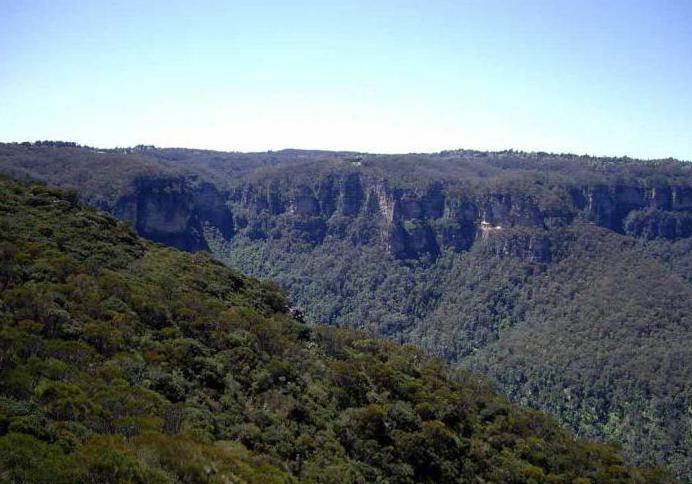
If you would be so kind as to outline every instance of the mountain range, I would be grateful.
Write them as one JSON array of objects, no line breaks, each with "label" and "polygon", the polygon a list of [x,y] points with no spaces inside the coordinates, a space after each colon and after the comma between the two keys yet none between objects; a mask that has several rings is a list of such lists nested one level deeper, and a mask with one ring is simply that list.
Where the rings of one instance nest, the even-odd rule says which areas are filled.
[{"label": "mountain range", "polygon": [[[520,406],[545,410],[580,437],[615,442],[633,463],[657,463],[684,480],[692,480],[692,336],[692,164],[671,159],[650,161],[542,153],[450,151],[433,154],[379,155],[364,153],[290,150],[262,153],[232,153],[142,146],[124,149],[102,150],[58,142],[0,144],[0,170],[12,176],[75,190],[77,198],[128,223],[146,239],[190,252],[204,251],[233,269],[276,282],[288,292],[291,316],[302,322],[367,330],[373,335],[424,349],[454,365],[483,375]],[[366,477],[384,476],[380,461]]]}]

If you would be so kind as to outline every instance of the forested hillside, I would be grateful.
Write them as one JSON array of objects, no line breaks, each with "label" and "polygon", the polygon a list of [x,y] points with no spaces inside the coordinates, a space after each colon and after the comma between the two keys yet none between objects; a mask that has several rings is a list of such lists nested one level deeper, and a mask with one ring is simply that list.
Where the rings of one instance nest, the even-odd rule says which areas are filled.
[{"label": "forested hillside", "polygon": [[401,343],[413,343],[453,363],[489,375],[503,392],[521,404],[546,410],[580,435],[617,442],[636,463],[656,461],[686,480],[692,480],[692,367],[692,165],[674,160],[645,161],[542,153],[452,151],[429,155],[383,155],[289,150],[265,153],[235,153],[143,147],[116,151],[44,144],[0,145],[0,170],[78,189],[81,199],[130,222],[145,237],[188,250],[206,249],[231,267],[279,282],[308,322],[365,329]]},{"label": "forested hillside", "polygon": [[[342,325],[373,328],[386,337],[414,343],[493,378],[508,395],[522,403],[547,410],[582,435],[614,441],[644,461],[651,458],[675,467],[681,475],[689,475],[692,444],[692,423],[689,417],[692,388],[690,380],[692,356],[692,290],[689,280],[677,273],[690,263],[689,241],[659,242],[653,247],[587,224],[560,231],[552,243],[553,259],[550,264],[533,263],[512,257],[499,257],[482,246],[460,254],[444,254],[434,264],[422,261],[402,262],[373,248],[357,250],[345,242],[326,242],[305,253],[280,251],[274,244],[260,244],[239,240],[223,252],[230,264],[280,281],[314,318]],[[666,264],[655,251],[664,251],[667,255],[680,251],[674,260]]]},{"label": "forested hillside", "polygon": [[306,326],[288,316],[285,297],[273,286],[235,273],[202,253],[191,255],[140,240],[122,223],[79,204],[74,194],[0,178],[0,479],[5,482],[49,483],[70,482],[460,482],[668,482],[660,471],[628,467],[608,446],[576,440],[549,418],[536,411],[518,410],[469,375],[449,368],[409,346],[375,341],[359,331]]}]

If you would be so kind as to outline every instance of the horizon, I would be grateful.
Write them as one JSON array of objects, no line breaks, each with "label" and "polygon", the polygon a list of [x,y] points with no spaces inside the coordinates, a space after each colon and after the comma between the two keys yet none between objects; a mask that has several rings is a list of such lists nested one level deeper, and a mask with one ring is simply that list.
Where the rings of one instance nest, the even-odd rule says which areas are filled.
[{"label": "horizon", "polygon": [[605,159],[628,159],[636,161],[652,162],[659,161],[674,161],[684,163],[692,163],[692,159],[687,159],[672,157],[646,158],[634,157],[627,155],[606,155],[587,153],[561,152],[538,150],[530,151],[513,148],[487,150],[461,147],[443,149],[436,151],[384,152],[364,151],[340,149],[287,147],[257,151],[229,150],[218,149],[195,146],[188,147],[184,146],[161,146],[147,143],[125,146],[93,146],[70,140],[51,140],[0,141],[0,144],[9,144],[20,145],[28,143],[32,145],[40,145],[40,143],[64,143],[75,144],[77,148],[81,148],[97,150],[130,150],[138,148],[152,148],[158,150],[175,150],[206,151],[222,153],[257,154],[290,151],[337,153],[347,153],[361,155],[376,155],[395,156],[418,155],[434,155],[449,152],[472,152],[492,154],[512,152],[520,154],[542,154],[550,156],[570,156],[582,158]]},{"label": "horizon", "polygon": [[300,0],[289,2],[211,1],[198,8],[181,1],[140,3],[128,0],[97,6],[85,0],[31,0],[7,5],[0,21],[0,47],[5,55],[0,70],[0,139],[73,139],[79,144],[93,146],[134,146],[140,144],[246,152],[278,151],[283,146],[310,146],[314,149],[390,154],[435,153],[460,145],[470,150],[569,153],[598,153],[597,157],[628,157],[638,159],[692,159],[692,28],[692,4],[672,0],[652,1],[579,2],[536,0],[519,3],[496,0],[487,2],[438,0],[421,5],[411,1],[384,0],[375,4],[359,0],[345,4]]}]

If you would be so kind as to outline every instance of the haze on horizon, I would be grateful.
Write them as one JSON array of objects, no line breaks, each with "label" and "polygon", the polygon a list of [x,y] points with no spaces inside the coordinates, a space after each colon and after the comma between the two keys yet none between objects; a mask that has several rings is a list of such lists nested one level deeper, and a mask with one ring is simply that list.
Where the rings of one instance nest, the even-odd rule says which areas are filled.
[{"label": "haze on horizon", "polygon": [[427,152],[458,148],[567,152],[651,158],[675,157],[692,161],[692,2],[669,0],[600,2],[559,0],[395,1],[202,1],[199,5],[177,0],[96,2],[55,0],[0,1],[0,141],[55,139],[102,147],[143,144],[245,151],[296,148],[381,152]]}]

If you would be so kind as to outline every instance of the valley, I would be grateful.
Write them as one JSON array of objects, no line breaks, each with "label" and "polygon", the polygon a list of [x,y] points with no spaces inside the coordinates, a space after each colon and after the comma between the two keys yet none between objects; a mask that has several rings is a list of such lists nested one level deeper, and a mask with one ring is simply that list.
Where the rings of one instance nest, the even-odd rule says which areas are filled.
[{"label": "valley", "polygon": [[692,328],[692,170],[690,164],[673,160],[644,161],[542,153],[453,151],[427,155],[397,155],[289,150],[264,153],[236,153],[145,147],[108,151],[49,144],[0,144],[0,169],[8,174],[76,190],[81,200],[128,222],[144,238],[191,252],[206,250],[229,266],[255,276],[275,280],[288,291],[291,303],[307,323],[362,329],[401,343],[412,343],[454,364],[488,376],[501,391],[525,407],[546,410],[579,436],[619,443],[627,456],[640,464],[654,462],[668,467],[682,479],[692,479],[692,421],[688,410],[692,404],[690,332]]}]

